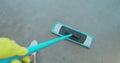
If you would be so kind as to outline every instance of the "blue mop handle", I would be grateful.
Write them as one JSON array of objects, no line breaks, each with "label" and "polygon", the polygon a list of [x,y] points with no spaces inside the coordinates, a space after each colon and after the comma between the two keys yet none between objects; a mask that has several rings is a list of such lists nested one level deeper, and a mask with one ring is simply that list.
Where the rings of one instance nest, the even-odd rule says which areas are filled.
[{"label": "blue mop handle", "polygon": [[[28,53],[29,54],[25,55],[26,56],[30,55],[35,52],[41,50],[45,48],[58,42],[67,38],[71,37],[73,35],[71,34],[57,38],[44,42],[37,45],[26,48],[28,49]],[[16,56],[6,59],[4,59],[0,60],[0,63],[10,63],[12,60],[19,59],[23,58],[24,56]]]}]

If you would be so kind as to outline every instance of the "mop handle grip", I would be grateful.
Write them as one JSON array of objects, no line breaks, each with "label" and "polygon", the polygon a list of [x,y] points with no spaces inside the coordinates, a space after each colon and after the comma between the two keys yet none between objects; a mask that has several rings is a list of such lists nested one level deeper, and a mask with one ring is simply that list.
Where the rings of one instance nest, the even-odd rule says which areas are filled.
[{"label": "mop handle grip", "polygon": [[58,42],[63,40],[72,36],[72,34],[67,35],[63,36],[62,36],[58,38],[57,38],[44,42],[37,45],[26,48],[28,49],[28,54],[24,56],[16,56],[5,59],[0,59],[0,63],[9,63],[13,60],[18,59],[20,59],[26,56],[30,55],[35,52],[41,50],[45,48]]}]

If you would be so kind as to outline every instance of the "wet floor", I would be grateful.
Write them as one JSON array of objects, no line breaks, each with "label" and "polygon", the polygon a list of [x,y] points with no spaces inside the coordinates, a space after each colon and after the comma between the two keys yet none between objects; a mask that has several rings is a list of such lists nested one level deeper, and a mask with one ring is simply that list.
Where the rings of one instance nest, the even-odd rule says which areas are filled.
[{"label": "wet floor", "polygon": [[52,34],[50,31],[54,23],[57,21],[61,22],[65,24],[73,27],[77,29],[93,35],[95,38],[94,42],[91,48],[89,49],[65,40],[59,43],[45,49],[39,52],[37,56],[37,63],[120,63],[120,4],[120,0],[33,0],[0,0],[0,36],[3,37],[8,37],[15,40],[21,45],[27,47],[30,43],[31,41],[35,39],[35,40],[39,41],[39,43],[58,37],[58,36]]}]

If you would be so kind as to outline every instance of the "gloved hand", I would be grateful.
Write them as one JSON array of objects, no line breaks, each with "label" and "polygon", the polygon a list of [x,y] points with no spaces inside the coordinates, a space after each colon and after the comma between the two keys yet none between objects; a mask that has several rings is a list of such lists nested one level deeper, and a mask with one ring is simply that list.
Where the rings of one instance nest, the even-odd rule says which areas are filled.
[{"label": "gloved hand", "polygon": [[[7,38],[0,38],[0,59],[4,59],[9,58],[15,56],[23,56],[27,54],[28,52],[28,50],[24,47],[20,46],[13,40],[11,40]],[[11,63],[20,63],[24,62],[25,63],[30,63],[30,59],[29,56],[28,56],[24,57],[24,58],[11,61]],[[23,62],[21,62],[21,61],[22,61]]]}]

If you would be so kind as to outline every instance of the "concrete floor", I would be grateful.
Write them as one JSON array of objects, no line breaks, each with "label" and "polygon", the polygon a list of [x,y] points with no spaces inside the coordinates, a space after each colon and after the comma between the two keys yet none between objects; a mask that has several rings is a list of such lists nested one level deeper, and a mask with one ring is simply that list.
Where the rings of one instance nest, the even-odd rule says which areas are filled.
[{"label": "concrete floor", "polygon": [[27,47],[30,43],[31,41],[35,39],[39,41],[39,43],[58,37],[58,36],[52,34],[50,31],[53,25],[56,21],[58,21],[73,27],[79,30],[83,31],[92,35],[96,38],[91,48],[89,49],[86,48],[70,42],[65,40],[59,43],[47,48],[43,50],[38,53],[37,63],[120,63],[120,0],[33,0],[0,0],[0,36],[3,37],[8,37],[15,40],[21,45]]}]

